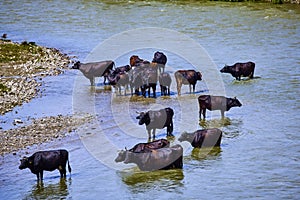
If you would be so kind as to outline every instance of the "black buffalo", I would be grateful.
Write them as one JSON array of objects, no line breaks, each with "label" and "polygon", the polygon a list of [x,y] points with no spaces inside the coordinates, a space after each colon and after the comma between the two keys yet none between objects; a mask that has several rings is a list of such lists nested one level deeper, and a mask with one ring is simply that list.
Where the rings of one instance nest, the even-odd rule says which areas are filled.
[{"label": "black buffalo", "polygon": [[65,178],[66,176],[66,165],[68,161],[68,170],[71,174],[71,168],[69,164],[68,151],[66,150],[52,150],[50,151],[40,151],[35,153],[29,157],[25,157],[19,161],[21,161],[19,168],[20,170],[24,169],[29,168],[33,174],[36,174],[38,180],[42,180],[43,178],[43,171],[52,171],[56,169],[58,169],[60,173],[61,178]]},{"label": "black buffalo", "polygon": [[178,144],[171,147],[160,148],[155,150],[151,150],[150,152],[135,153],[127,150],[119,152],[118,156],[115,160],[115,162],[120,162],[124,161],[125,164],[132,163],[136,163],[140,170],[145,171],[164,170],[171,169],[175,169],[177,168],[182,169],[183,165],[183,148]]},{"label": "black buffalo", "polygon": [[130,58],[130,66],[133,67],[137,66],[138,67],[144,64],[149,64],[150,62],[146,60],[139,58],[140,57],[136,55],[132,55]]},{"label": "black buffalo", "polygon": [[221,129],[213,128],[211,129],[198,130],[192,133],[188,133],[186,132],[182,133],[180,137],[178,139],[180,142],[185,141],[186,141],[190,142],[192,146],[196,148],[207,147],[219,147],[221,143],[222,133]]},{"label": "black buffalo", "polygon": [[255,63],[251,62],[247,62],[245,63],[235,63],[235,64],[231,66],[226,65],[219,71],[222,73],[229,73],[238,80],[240,81],[241,79],[241,77],[249,77],[251,80],[254,76]]},{"label": "black buffalo", "polygon": [[129,149],[129,151],[137,153],[145,152],[149,152],[154,149],[164,148],[165,147],[169,147],[170,142],[168,140],[164,139],[158,139],[160,140],[155,140],[151,142],[144,143],[140,143],[136,144],[133,148]]},{"label": "black buffalo", "polygon": [[179,97],[181,94],[181,87],[184,83],[184,85],[189,85],[190,92],[191,94],[191,86],[193,86],[193,92],[195,92],[195,86],[198,80],[202,80],[202,76],[200,72],[196,72],[195,70],[179,70],[174,73],[177,85],[177,90]]},{"label": "black buffalo", "polygon": [[152,63],[149,64],[143,68],[142,75],[142,84],[141,88],[142,94],[145,98],[146,96],[146,90],[148,90],[148,97],[150,97],[150,89],[152,89],[153,94],[152,92],[154,99],[156,96],[156,88],[158,79],[157,70],[157,66]]},{"label": "black buffalo", "polygon": [[95,77],[104,77],[104,80],[103,85],[104,83],[105,85],[107,76],[110,74],[110,70],[112,70],[115,64],[114,63],[112,60],[107,60],[109,61],[104,61],[88,63],[80,63],[80,61],[76,62],[72,68],[74,69],[78,69],[82,72],[85,77],[89,79],[92,86],[95,85]]},{"label": "black buffalo", "polygon": [[202,95],[201,94],[198,98],[199,106],[199,117],[201,121],[201,115],[202,113],[204,120],[206,117],[206,109],[211,110],[209,111],[216,110],[220,110],[222,118],[224,117],[224,113],[225,111],[229,111],[232,107],[241,107],[242,105],[238,99],[236,98],[228,98],[221,96]]},{"label": "black buffalo", "polygon": [[125,72],[119,72],[118,74],[112,73],[108,75],[109,84],[117,87],[119,91],[120,96],[121,94],[121,86],[125,87],[124,88],[124,93],[126,96],[126,91],[127,87],[129,84],[129,75]]},{"label": "black buffalo", "polygon": [[165,73],[161,73],[159,76],[159,82],[161,90],[161,95],[170,95],[170,86],[172,81],[171,77],[169,73],[163,72]]},{"label": "black buffalo", "polygon": [[157,63],[158,65],[159,72],[162,72],[163,74],[165,67],[166,62],[167,64],[167,58],[165,54],[161,52],[158,51],[154,53],[154,57],[153,58],[152,63]]},{"label": "black buffalo", "polygon": [[[168,140],[164,139],[160,139],[151,142],[145,143],[139,143],[137,144],[132,148],[127,151],[135,153],[141,153],[150,152],[153,150],[162,148],[167,147],[169,147],[170,143]],[[115,160],[116,162],[120,162],[125,160],[126,152],[127,150],[126,147],[124,152],[123,150],[119,152],[118,156]]]},{"label": "black buffalo", "polygon": [[141,63],[140,65],[133,67],[131,71],[129,73],[129,77],[132,96],[134,90],[136,95],[139,95],[139,90],[141,90],[143,96],[146,97],[147,89],[148,91],[148,97],[150,97],[150,89],[152,89],[154,99],[156,96],[156,89],[158,77],[157,72],[157,65],[153,63]]},{"label": "black buffalo", "polygon": [[139,119],[139,125],[141,125],[145,124],[148,133],[148,137],[150,140],[151,136],[151,130],[153,130],[152,134],[154,139],[155,137],[155,133],[156,129],[162,129],[165,127],[167,127],[167,136],[174,136],[172,135],[173,129],[173,119],[174,113],[173,109],[169,108],[166,108],[154,111],[151,110],[147,112],[142,112],[135,118],[138,119]]},{"label": "black buffalo", "polygon": [[123,66],[117,67],[112,71],[111,72],[112,75],[116,75],[123,72],[127,72],[131,70],[131,66],[130,65],[127,65]]}]

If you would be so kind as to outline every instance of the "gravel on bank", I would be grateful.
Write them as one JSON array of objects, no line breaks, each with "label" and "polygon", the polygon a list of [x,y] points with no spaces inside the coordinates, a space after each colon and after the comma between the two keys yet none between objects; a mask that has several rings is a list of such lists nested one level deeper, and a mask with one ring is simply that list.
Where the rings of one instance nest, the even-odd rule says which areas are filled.
[{"label": "gravel on bank", "polygon": [[2,131],[4,130],[0,130],[0,155],[3,155],[7,153],[14,153],[21,149],[25,149],[26,147],[31,146],[35,144],[40,144],[51,141],[57,138],[62,138],[72,133],[79,127],[90,122],[94,117],[90,115],[72,116],[65,116],[59,115],[55,116],[46,117],[38,119],[34,119],[31,124],[13,129]]},{"label": "gravel on bank", "polygon": [[[43,83],[43,77],[48,76],[55,76],[64,73],[65,70],[69,69],[69,65],[74,61],[67,55],[62,53],[58,50],[53,48],[48,48],[36,45],[34,42],[26,42],[18,43],[0,39],[0,115],[3,115],[8,112],[11,112],[14,107],[22,105],[25,102],[30,102],[30,100],[41,94],[40,88]],[[4,155],[8,153],[15,153],[20,150],[36,144],[40,144],[51,141],[58,138],[62,138],[74,132],[79,127],[89,122],[94,117],[88,114],[82,114],[80,115],[69,115],[65,116],[61,115],[55,116],[49,116],[37,119],[33,119],[22,126],[19,125],[15,128],[7,130],[2,130],[0,126],[0,155]]]},{"label": "gravel on bank", "polygon": [[17,43],[6,40],[0,40],[0,112],[1,115],[11,111],[15,106],[19,106],[26,102],[28,102],[39,94],[42,83],[42,78],[46,76],[52,76],[62,74],[65,70],[69,69],[69,65],[73,62],[67,55],[54,48],[48,48],[36,45],[34,42],[27,42]]}]

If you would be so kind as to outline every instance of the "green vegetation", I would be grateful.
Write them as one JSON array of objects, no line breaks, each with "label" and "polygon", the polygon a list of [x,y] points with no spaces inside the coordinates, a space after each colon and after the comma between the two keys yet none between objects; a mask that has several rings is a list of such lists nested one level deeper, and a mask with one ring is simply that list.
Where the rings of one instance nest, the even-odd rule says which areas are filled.
[{"label": "green vegetation", "polygon": [[0,84],[0,94],[1,94],[5,92],[9,92],[10,90],[11,89],[1,83]]},{"label": "green vegetation", "polygon": [[35,43],[29,42],[31,43],[23,42],[20,44],[13,43],[0,41],[0,63],[3,64],[8,63],[12,63],[21,64],[26,62],[27,61],[32,59],[32,57],[39,56],[43,55],[44,53],[41,47],[35,45]]}]

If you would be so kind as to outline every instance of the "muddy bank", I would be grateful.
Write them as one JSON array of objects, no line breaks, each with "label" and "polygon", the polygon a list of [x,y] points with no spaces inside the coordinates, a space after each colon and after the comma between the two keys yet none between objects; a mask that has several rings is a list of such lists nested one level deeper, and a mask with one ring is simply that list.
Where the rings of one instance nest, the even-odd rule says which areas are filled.
[{"label": "muddy bank", "polygon": [[40,89],[43,77],[48,76],[53,76],[61,74],[68,69],[70,64],[72,61],[70,57],[56,49],[43,47],[37,45],[33,42],[29,42],[15,43],[8,40],[0,40],[0,65],[1,69],[0,74],[0,114],[2,115],[12,110],[16,106],[21,105],[25,102],[29,102],[33,98],[39,95],[43,95]]}]

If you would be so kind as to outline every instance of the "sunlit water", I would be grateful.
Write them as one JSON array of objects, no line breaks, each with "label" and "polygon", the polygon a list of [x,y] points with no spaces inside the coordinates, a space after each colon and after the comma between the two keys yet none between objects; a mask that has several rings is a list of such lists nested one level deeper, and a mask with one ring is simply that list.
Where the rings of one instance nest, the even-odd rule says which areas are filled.
[{"label": "sunlit water", "polygon": [[[193,149],[186,143],[181,143],[184,147],[184,163],[183,170],[177,170],[150,172],[140,172],[135,166],[120,170],[116,170],[100,162],[88,151],[77,137],[69,137],[52,144],[31,147],[28,151],[32,153],[38,150],[49,148],[67,148],[70,152],[70,161],[73,172],[66,180],[60,180],[58,171],[50,173],[45,171],[43,184],[37,184],[35,175],[31,174],[29,170],[18,170],[19,160],[25,151],[1,158],[0,171],[0,199],[86,199],[111,198],[116,199],[151,198],[168,199],[173,198],[200,199],[298,199],[300,195],[299,94],[300,72],[300,8],[296,5],[276,5],[257,3],[222,3],[218,2],[196,3],[153,1],[140,2],[130,1],[116,3],[112,1],[48,1],[43,3],[27,1],[0,1],[0,34],[7,33],[9,38],[15,41],[34,41],[38,44],[57,48],[68,54],[77,56],[79,60],[84,60],[88,53],[100,43],[111,36],[130,29],[145,27],[160,27],[175,30],[185,34],[201,44],[217,65],[218,70],[226,64],[250,60],[256,63],[255,79],[237,82],[228,74],[222,74],[227,96],[236,96],[244,105],[240,108],[234,108],[226,113],[226,118],[222,120],[216,116],[198,124],[198,112],[197,95],[208,92],[204,81],[197,83],[196,94],[188,95],[188,86],[183,86],[183,95],[178,99],[173,81],[172,95],[168,98],[159,97],[149,101],[130,101],[130,95],[123,96],[104,89],[100,83],[95,89],[90,88],[88,79],[84,79],[82,92],[88,95],[76,101],[92,99],[99,127],[95,131],[100,130],[113,144],[115,149],[131,147],[138,142],[146,142],[147,135],[144,126],[137,126],[136,113],[161,106],[170,106],[175,110],[174,123],[174,132],[175,138],[171,143],[178,143],[176,138],[183,131],[191,131],[205,127],[217,127],[223,130],[224,134],[220,149],[215,149],[210,153]],[[45,95],[1,117],[3,129],[10,128],[13,119],[72,113],[72,94],[76,71],[71,71],[59,77],[45,78]],[[171,74],[178,69],[192,67],[176,55],[168,53],[168,70]],[[141,50],[136,52],[141,57],[151,61],[153,50]],[[131,111],[128,118],[122,117],[122,109],[126,105]],[[118,66],[127,64],[128,59],[124,57],[115,61]],[[165,138],[165,130],[157,132],[157,138]],[[141,137],[134,137],[129,131],[141,133]],[[93,137],[84,131],[78,134]]]}]

